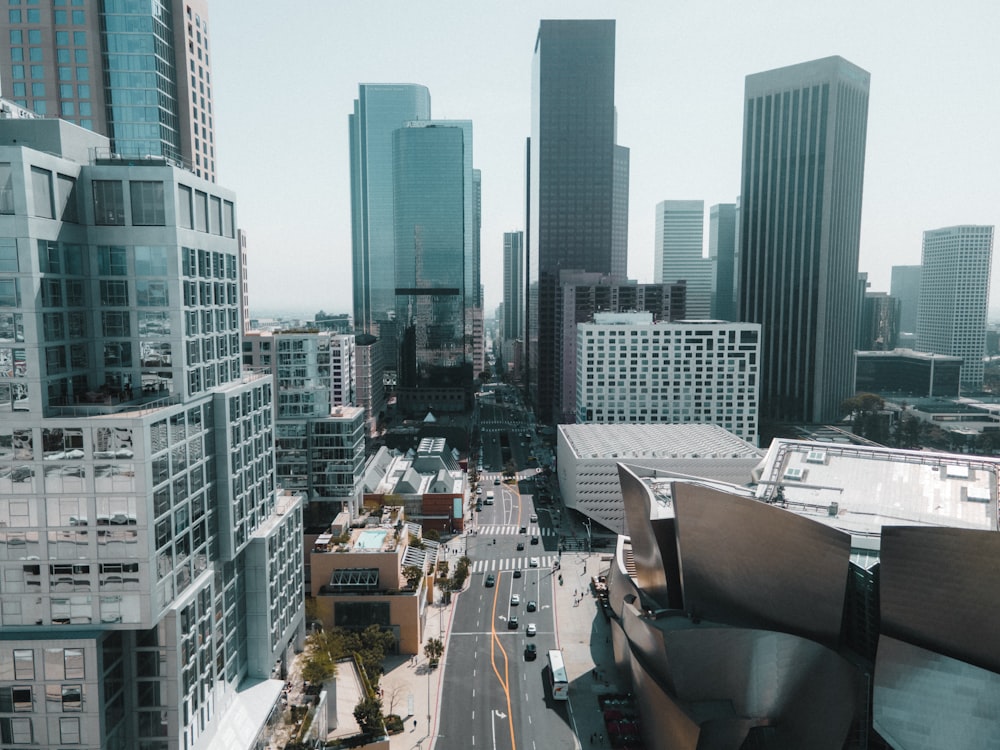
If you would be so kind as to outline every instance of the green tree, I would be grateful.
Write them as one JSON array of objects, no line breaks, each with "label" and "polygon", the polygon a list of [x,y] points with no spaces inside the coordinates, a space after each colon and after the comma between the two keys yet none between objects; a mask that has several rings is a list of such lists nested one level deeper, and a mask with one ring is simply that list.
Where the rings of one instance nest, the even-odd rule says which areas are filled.
[{"label": "green tree", "polygon": [[440,541],[440,532],[435,529],[429,529],[424,532],[424,537],[433,541]]},{"label": "green tree", "polygon": [[430,638],[426,643],[424,649],[425,654],[432,663],[439,661],[444,651],[444,645],[440,638]]},{"label": "green tree", "polygon": [[318,684],[326,681],[336,675],[336,660],[341,656],[331,635],[331,631],[316,631],[307,638],[305,660],[301,672],[303,679],[311,683]]},{"label": "green tree", "polygon": [[371,696],[367,696],[360,701],[353,710],[353,714],[362,732],[366,734],[379,734],[383,732],[382,704],[379,698]]},{"label": "green tree", "polygon": [[419,583],[423,577],[423,571],[420,566],[410,565],[403,568],[402,573],[406,581],[408,587],[414,589],[418,587]]}]

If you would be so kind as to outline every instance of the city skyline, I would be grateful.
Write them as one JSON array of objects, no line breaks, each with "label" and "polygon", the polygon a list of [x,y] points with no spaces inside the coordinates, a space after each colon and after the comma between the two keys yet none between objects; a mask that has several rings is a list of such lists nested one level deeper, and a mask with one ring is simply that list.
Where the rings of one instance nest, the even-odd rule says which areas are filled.
[{"label": "city skyline", "polygon": [[[743,82],[747,75],[837,53],[873,74],[860,269],[869,273],[873,291],[889,290],[890,265],[918,264],[923,230],[966,223],[995,224],[1000,218],[1000,189],[991,167],[1000,161],[1000,145],[989,133],[997,104],[979,93],[1000,86],[1000,66],[988,32],[1000,22],[1000,10],[959,2],[925,15],[913,4],[892,3],[873,8],[857,3],[805,12],[799,4],[772,2],[765,12],[727,8],[723,22],[714,4],[659,13],[650,2],[617,7],[591,2],[482,7],[474,19],[454,2],[415,7],[391,3],[392,25],[385,24],[386,10],[307,3],[276,16],[261,3],[214,0],[210,6],[220,179],[241,194],[241,224],[249,233],[251,301],[255,311],[293,308],[349,311],[350,218],[347,116],[360,82],[404,82],[425,85],[433,92],[435,117],[472,119],[477,132],[477,166],[483,173],[483,275],[488,316],[501,300],[502,232],[524,229],[524,140],[530,131],[530,63],[539,20],[549,17],[617,18],[616,69],[617,141],[632,149],[628,275],[640,281],[652,281],[655,204],[666,199],[700,198],[708,205],[734,202],[739,192]],[[274,67],[275,54],[257,55],[255,41],[287,38],[297,52],[323,48],[328,63],[289,77]],[[263,104],[258,94],[280,81],[283,104]],[[898,34],[899,17],[907,17],[907,35]],[[328,45],[329,29],[336,29],[337,44]],[[432,53],[447,46],[449,55]]]}]

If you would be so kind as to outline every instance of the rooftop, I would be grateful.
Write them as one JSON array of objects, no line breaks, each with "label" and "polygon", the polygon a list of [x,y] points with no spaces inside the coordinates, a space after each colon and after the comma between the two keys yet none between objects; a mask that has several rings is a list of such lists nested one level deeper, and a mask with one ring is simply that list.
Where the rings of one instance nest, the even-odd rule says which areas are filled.
[{"label": "rooftop", "polygon": [[727,458],[759,458],[764,454],[752,445],[717,425],[705,424],[579,424],[559,426],[560,440],[564,441],[577,459]]}]

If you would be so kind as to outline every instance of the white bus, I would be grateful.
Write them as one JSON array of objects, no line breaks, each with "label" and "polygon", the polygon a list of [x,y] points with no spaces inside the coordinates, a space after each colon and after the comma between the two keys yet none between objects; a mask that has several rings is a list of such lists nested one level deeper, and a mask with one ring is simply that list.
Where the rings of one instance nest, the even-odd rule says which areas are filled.
[{"label": "white bus", "polygon": [[548,650],[548,662],[550,673],[549,680],[553,699],[558,700],[568,700],[568,693],[569,687],[567,673],[564,664],[562,652],[558,650]]}]

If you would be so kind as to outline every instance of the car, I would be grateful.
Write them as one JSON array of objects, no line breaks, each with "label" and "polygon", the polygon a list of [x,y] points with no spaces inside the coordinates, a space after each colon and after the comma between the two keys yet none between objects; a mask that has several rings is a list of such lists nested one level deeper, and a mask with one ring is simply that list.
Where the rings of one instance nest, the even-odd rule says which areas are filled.
[{"label": "car", "polygon": [[519,624],[517,616],[511,616],[508,621],[508,629],[517,629]]},{"label": "car", "polygon": [[537,604],[535,600],[528,600],[526,607],[527,611],[532,612],[537,611]]},{"label": "car", "polygon": [[477,508],[475,508],[477,512],[481,512],[482,510],[482,503],[478,502],[477,501],[476,507]]},{"label": "car", "polygon": [[485,587],[493,587],[495,584],[496,578],[495,580],[495,575],[491,573],[492,574],[488,574],[485,580]]},{"label": "car", "polygon": [[525,547],[523,542],[518,542],[515,548],[519,551],[524,551]]},{"label": "car", "polygon": [[529,561],[529,566],[532,567],[538,567],[539,565],[539,558],[537,557],[531,557]]},{"label": "car", "polygon": [[526,661],[532,661],[537,659],[537,649],[536,644],[532,643],[525,644],[524,653],[524,657]]},{"label": "car", "polygon": [[482,488],[477,486],[475,492],[476,495],[482,495]]},{"label": "car", "polygon": [[523,526],[522,525],[519,529],[519,533],[522,534],[526,534],[527,532],[527,527]]},{"label": "car", "polygon": [[522,571],[519,569],[514,569],[513,572],[513,578],[518,578],[522,577]]},{"label": "car", "polygon": [[530,540],[530,544],[535,545],[539,544],[539,538],[537,535],[533,535]]},{"label": "car", "polygon": [[536,625],[533,623],[528,623],[526,630],[526,635],[530,637],[531,636],[535,636],[537,632]]},{"label": "car", "polygon": [[530,523],[535,523],[539,520],[537,514],[532,513],[529,518]]},{"label": "car", "polygon": [[495,478],[493,484],[495,485],[499,485],[501,484],[501,480],[499,478]]},{"label": "car", "polygon": [[518,594],[512,594],[510,600],[510,606],[516,606],[520,604],[520,598]]}]

